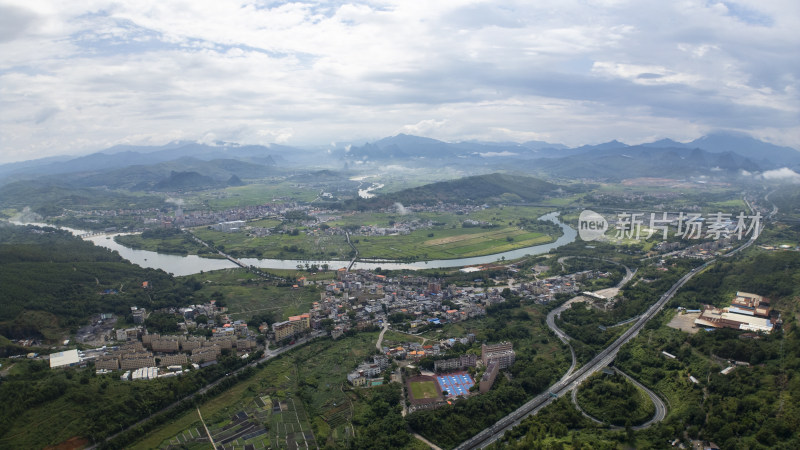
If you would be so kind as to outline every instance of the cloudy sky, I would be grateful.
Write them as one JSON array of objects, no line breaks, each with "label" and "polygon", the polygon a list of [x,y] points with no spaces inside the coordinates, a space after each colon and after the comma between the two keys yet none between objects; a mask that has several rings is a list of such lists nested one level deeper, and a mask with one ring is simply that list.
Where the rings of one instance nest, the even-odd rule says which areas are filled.
[{"label": "cloudy sky", "polygon": [[618,139],[631,144],[667,137],[687,141],[714,130],[738,130],[773,143],[800,148],[800,4],[797,0],[753,1],[632,0],[440,1],[401,0],[338,2],[300,2],[213,0],[57,1],[0,0],[0,162],[94,151],[118,144],[163,144],[173,140],[226,141],[255,144],[278,143],[301,146],[376,139],[404,132],[450,141],[474,139],[500,141],[544,140],[574,146]]}]

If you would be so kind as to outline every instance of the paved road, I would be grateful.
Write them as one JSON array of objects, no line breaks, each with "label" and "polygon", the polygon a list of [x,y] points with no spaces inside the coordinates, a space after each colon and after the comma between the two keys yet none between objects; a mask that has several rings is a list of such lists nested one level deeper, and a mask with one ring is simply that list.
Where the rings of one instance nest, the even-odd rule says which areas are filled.
[{"label": "paved road", "polygon": [[[648,396],[653,403],[655,407],[654,415],[646,422],[640,425],[630,427],[635,430],[640,430],[645,429],[663,420],[666,416],[667,409],[666,405],[661,398],[652,391],[624,372],[615,367],[614,370],[618,373],[624,376],[636,386],[642,389]],[[583,415],[596,423],[603,425],[608,425],[608,424],[592,416],[581,408],[577,400],[577,396],[578,388],[571,390],[571,395],[572,401],[575,406]],[[609,428],[615,430],[623,430],[624,427],[609,425]]]},{"label": "paved road", "polygon": [[377,340],[376,345],[377,350],[381,351],[381,346],[384,336],[385,332],[387,331],[389,327],[389,323],[385,322]]},{"label": "paved road", "polygon": [[665,419],[667,411],[666,405],[660,397],[651,390],[626,373],[615,367],[614,370],[618,373],[624,376],[635,385],[643,390],[649,396],[655,407],[655,412],[653,417],[648,421],[641,425],[632,427],[634,429],[638,430],[647,428]]},{"label": "paved road", "polygon": [[[566,302],[550,312],[545,319],[548,326],[557,336],[562,342],[569,346],[572,356],[572,365],[561,380],[565,380],[575,369],[577,362],[574,350],[569,342],[571,338],[562,330],[556,325],[555,320],[565,310],[573,303],[577,301],[585,301],[576,297]],[[602,260],[622,265],[626,269],[626,274],[620,282],[614,288],[620,288],[630,281],[639,268],[632,270],[630,268],[614,261],[606,260]],[[559,258],[559,263],[568,258],[574,258],[572,256]],[[627,323],[636,319],[636,317],[624,322]]]},{"label": "paved road", "polygon": [[[650,319],[655,316],[674,295],[682,287],[694,276],[717,261],[712,259],[684,275],[653,304],[634,324],[631,328],[624,333],[608,347],[597,355],[588,363],[567,377],[562,379],[551,387],[549,391],[539,395],[491,426],[459,445],[456,449],[463,449],[484,448],[499,439],[504,433],[520,423],[527,416],[534,414],[560,396],[565,394],[579,385],[593,373],[609,365],[614,359],[620,348],[626,343],[637,336],[639,332]],[[752,236],[748,241],[736,249],[723,256],[723,258],[729,258],[749,247],[754,243],[757,236]]]}]

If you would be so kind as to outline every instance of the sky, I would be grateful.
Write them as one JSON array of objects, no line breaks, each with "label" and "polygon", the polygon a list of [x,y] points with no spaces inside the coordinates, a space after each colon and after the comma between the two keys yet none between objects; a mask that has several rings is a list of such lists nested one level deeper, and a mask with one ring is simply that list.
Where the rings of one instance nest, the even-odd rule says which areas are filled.
[{"label": "sky", "polygon": [[119,144],[158,145],[177,140],[318,146],[365,141],[405,133],[449,141],[545,141],[573,146],[617,140],[633,144],[665,138],[688,141],[717,130],[740,131],[772,143],[800,148],[800,2],[793,0],[726,1],[656,0],[419,1],[414,0],[302,2],[211,0],[60,1],[0,0],[0,163],[67,154],[84,154]]}]

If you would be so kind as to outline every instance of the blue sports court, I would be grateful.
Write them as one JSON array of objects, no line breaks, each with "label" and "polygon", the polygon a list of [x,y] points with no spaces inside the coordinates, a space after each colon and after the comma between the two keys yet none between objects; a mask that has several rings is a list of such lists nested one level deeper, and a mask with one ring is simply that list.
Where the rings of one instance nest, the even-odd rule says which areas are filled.
[{"label": "blue sports court", "polygon": [[461,395],[465,396],[469,395],[469,388],[475,384],[473,380],[467,372],[456,372],[437,376],[436,377],[441,391],[447,391],[448,393],[447,397],[452,397]]}]

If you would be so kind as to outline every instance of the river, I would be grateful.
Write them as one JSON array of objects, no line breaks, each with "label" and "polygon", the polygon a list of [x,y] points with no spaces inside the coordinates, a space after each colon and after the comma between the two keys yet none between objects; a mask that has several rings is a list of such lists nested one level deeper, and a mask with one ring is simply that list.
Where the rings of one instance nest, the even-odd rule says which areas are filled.
[{"label": "river", "polygon": [[[577,236],[577,231],[558,220],[558,211],[540,217],[539,219],[554,222],[562,228],[563,235],[553,242],[490,255],[466,258],[433,260],[405,263],[387,261],[375,262],[356,262],[353,269],[373,269],[378,268],[394,270],[407,269],[411,270],[445,268],[480,265],[495,262],[503,258],[510,260],[529,255],[536,255],[546,253],[553,249],[573,242]],[[190,275],[202,272],[239,267],[225,259],[216,259],[202,258],[196,255],[183,256],[158,253],[146,250],[135,250],[118,244],[114,239],[114,235],[95,235],[84,238],[97,245],[116,251],[124,258],[142,267],[161,269],[176,276]],[[328,264],[330,270],[348,266],[349,261],[331,260],[327,261],[313,260],[290,260],[242,258],[239,260],[245,264],[267,269],[296,269],[298,265],[313,264],[319,265]],[[73,233],[79,235],[87,233],[82,231],[69,229]],[[51,226],[44,224],[33,224],[43,226]]]}]

